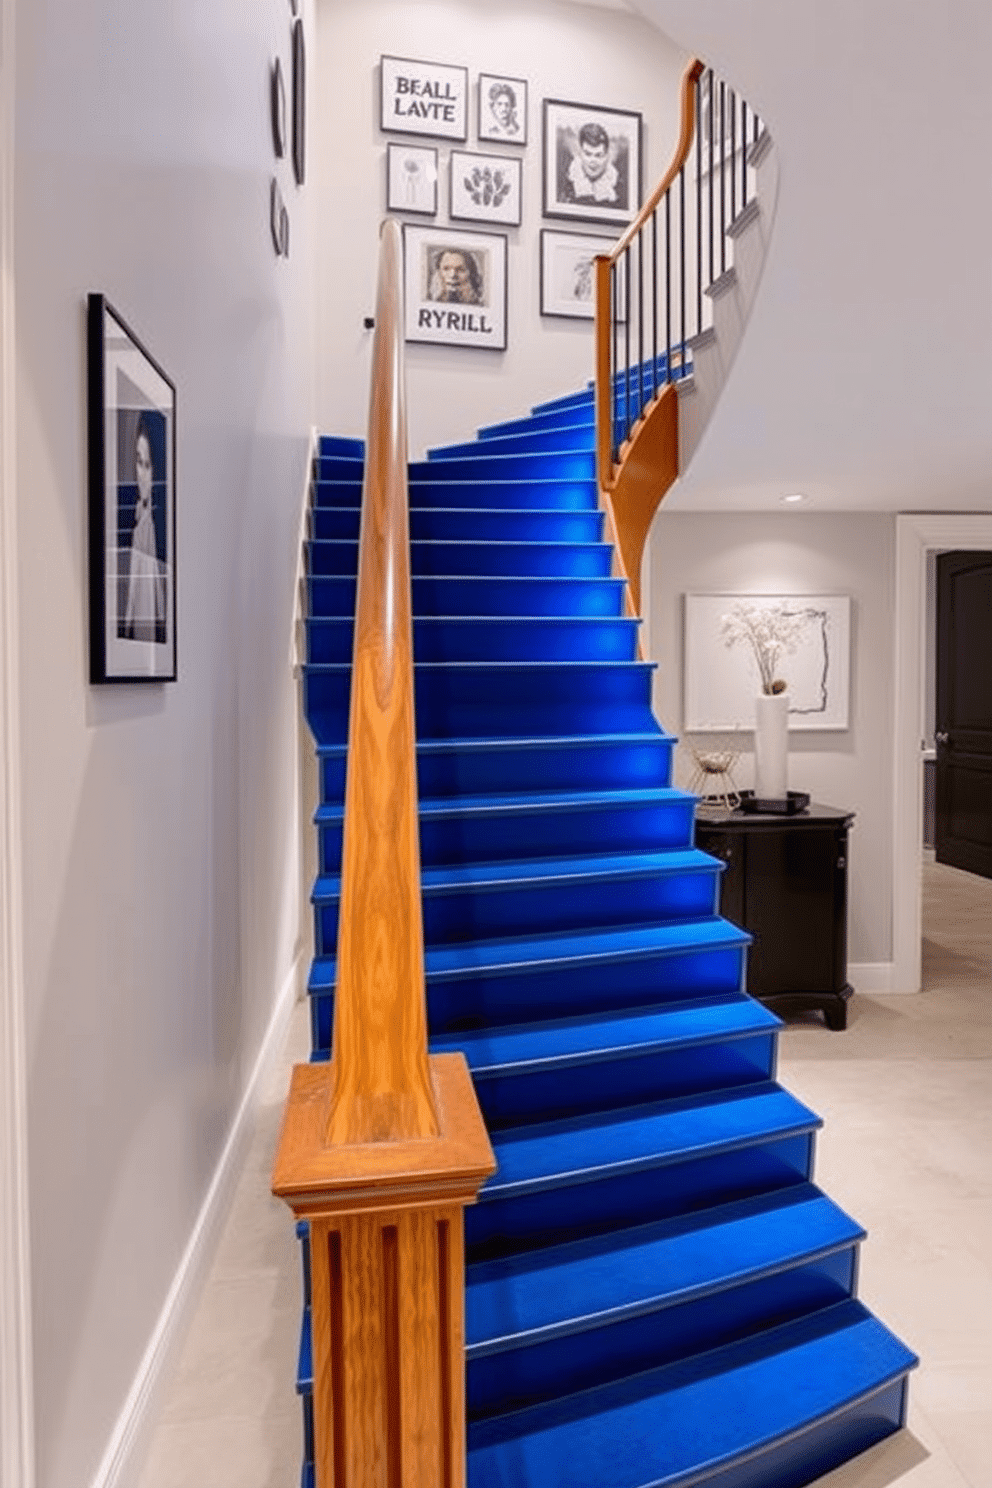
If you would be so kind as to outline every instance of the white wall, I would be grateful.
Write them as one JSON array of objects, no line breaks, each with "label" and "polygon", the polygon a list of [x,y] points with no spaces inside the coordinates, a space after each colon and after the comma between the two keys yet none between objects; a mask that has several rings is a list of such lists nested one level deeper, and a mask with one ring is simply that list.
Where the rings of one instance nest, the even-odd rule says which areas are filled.
[{"label": "white wall", "polygon": [[[93,1478],[193,1227],[281,992],[292,996],[299,935],[296,698],[289,662],[298,518],[311,409],[307,193],[295,191],[287,162],[278,167],[292,217],[292,261],[275,260],[268,228],[268,185],[274,166],[268,112],[268,62],[278,51],[289,74],[288,0],[172,0],[23,0],[17,14],[16,268],[23,879],[38,1471],[40,1488],[78,1488]],[[85,294],[103,290],[178,384],[178,684],[91,688],[87,682]]]},{"label": "white wall", "polygon": [[[683,597],[684,593],[837,593],[852,598],[852,627],[850,727],[846,731],[790,733],[789,788],[809,791],[815,801],[856,812],[851,841],[849,888],[849,961],[878,967],[892,961],[892,785],[894,681],[894,594],[895,520],[881,514],[676,514],[662,508],[652,530],[645,570],[649,585],[651,653],[658,666],[655,695],[656,711],[667,727],[677,734],[682,727]],[[750,735],[743,735],[736,781],[745,788],[754,784]],[[679,780],[687,783],[688,761],[680,750]]]},{"label": "white wall", "polygon": [[[377,232],[385,210],[385,137],[378,128],[378,62],[383,53],[467,66],[472,98],[468,142],[456,148],[500,153],[498,145],[477,145],[474,90],[480,70],[528,79],[530,107],[528,143],[523,151],[523,225],[509,229],[508,348],[504,353],[411,344],[407,349],[411,452],[417,454],[430,444],[471,437],[478,425],[525,413],[532,403],[581,387],[592,372],[592,322],[540,318],[538,243],[541,226],[597,233],[596,226],[541,219],[541,99],[547,97],[636,110],[644,114],[644,188],[649,189],[669,163],[678,136],[678,85],[687,58],[654,28],[629,14],[543,0],[509,0],[495,7],[476,0],[317,0],[317,68],[314,82],[319,158],[315,163],[318,259],[317,330],[317,403],[319,424],[328,432],[363,435],[366,421],[369,338],[361,319],[373,309]],[[439,222],[448,221],[448,143],[424,140],[439,145],[441,166]]]}]

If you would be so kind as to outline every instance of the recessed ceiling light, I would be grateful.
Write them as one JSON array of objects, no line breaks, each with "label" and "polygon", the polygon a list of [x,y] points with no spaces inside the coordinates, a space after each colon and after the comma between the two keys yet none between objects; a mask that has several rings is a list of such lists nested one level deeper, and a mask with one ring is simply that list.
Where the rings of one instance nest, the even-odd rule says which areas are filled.
[{"label": "recessed ceiling light", "polygon": [[784,504],[796,504],[804,502],[807,498],[804,493],[792,493],[781,498]]}]

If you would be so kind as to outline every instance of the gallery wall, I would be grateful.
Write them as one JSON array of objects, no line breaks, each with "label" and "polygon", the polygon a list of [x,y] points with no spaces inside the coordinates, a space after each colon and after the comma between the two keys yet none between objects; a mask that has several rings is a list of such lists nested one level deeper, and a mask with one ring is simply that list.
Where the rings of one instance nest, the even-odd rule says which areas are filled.
[{"label": "gallery wall", "polygon": [[[855,989],[884,990],[892,951],[892,734],[894,667],[893,634],[895,519],[884,514],[691,514],[666,511],[663,507],[654,525],[645,562],[649,608],[650,653],[658,665],[655,686],[655,711],[673,733],[683,728],[684,594],[837,594],[851,598],[851,663],[848,729],[789,733],[789,789],[808,791],[815,801],[857,813],[851,837],[849,884],[849,956]],[[743,732],[734,742],[741,752],[734,776],[741,787],[753,786],[753,735]],[[692,761],[682,747],[677,756],[678,782],[687,785]],[[691,736],[698,747],[705,747],[706,735]]]},{"label": "gallery wall", "polygon": [[[117,5],[35,0],[18,6],[15,208],[23,883],[38,1488],[82,1488],[112,1461],[113,1434],[182,1258],[272,1020],[294,998],[300,929],[297,800],[297,701],[290,657],[300,504],[311,420],[308,201],[273,154],[268,88],[270,59],[290,69],[289,1]],[[105,292],[177,384],[178,682],[93,688],[87,681],[87,484],[85,300],[89,290]],[[276,260],[269,228],[269,181],[277,171],[291,219],[291,259]]]},{"label": "gallery wall", "polygon": [[[508,345],[505,351],[412,344],[407,349],[411,451],[417,455],[432,444],[472,437],[477,426],[525,412],[532,403],[580,388],[592,374],[592,322],[540,316],[539,248],[541,227],[613,235],[614,229],[542,218],[542,98],[571,101],[643,113],[644,185],[653,185],[669,162],[678,134],[678,87],[686,59],[661,33],[626,12],[575,5],[509,0],[497,7],[474,0],[430,0],[414,6],[401,0],[317,0],[317,53],[314,89],[316,239],[317,243],[316,376],[318,421],[325,431],[361,436],[367,419],[369,336],[361,321],[373,311],[377,237],[386,208],[385,162],[387,142],[412,138],[379,129],[379,64],[382,54],[454,64],[468,68],[470,86],[469,137],[459,150],[519,155],[522,161],[522,225],[483,228],[508,235]],[[529,83],[528,144],[523,148],[477,141],[476,90],[479,72],[522,78]],[[441,160],[439,224],[448,223],[448,141],[422,140],[438,146]],[[420,226],[427,219],[408,216],[405,220]]]}]

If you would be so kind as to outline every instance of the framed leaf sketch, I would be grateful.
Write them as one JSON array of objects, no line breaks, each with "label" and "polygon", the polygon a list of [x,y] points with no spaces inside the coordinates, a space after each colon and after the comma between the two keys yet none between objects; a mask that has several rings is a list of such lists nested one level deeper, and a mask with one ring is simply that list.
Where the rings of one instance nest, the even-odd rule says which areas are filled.
[{"label": "framed leaf sketch", "polygon": [[450,157],[450,215],[453,220],[472,220],[519,226],[521,219],[521,163],[520,158],[478,154],[452,150]]},{"label": "framed leaf sketch", "polygon": [[176,608],[176,392],[172,381],[102,294],[91,294],[88,299],[88,346],[90,680],[95,683],[172,681],[177,677]]},{"label": "framed leaf sketch", "polygon": [[427,228],[408,224],[404,227],[406,340],[412,342],[429,342],[451,346],[504,350],[506,346],[507,314],[507,239],[504,235],[466,232],[440,226]]}]

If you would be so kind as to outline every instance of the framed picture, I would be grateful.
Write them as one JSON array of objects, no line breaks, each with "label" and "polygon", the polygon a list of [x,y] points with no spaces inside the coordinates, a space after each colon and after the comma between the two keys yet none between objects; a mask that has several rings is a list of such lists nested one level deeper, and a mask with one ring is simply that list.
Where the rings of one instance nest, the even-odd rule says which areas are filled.
[{"label": "framed picture", "polygon": [[305,180],[306,130],[306,60],[303,21],[300,17],[294,21],[292,29],[292,158],[295,178],[298,185],[303,185]]},{"label": "framed picture", "polygon": [[478,140],[523,145],[527,143],[527,81],[481,72],[478,82]]},{"label": "framed picture", "polygon": [[438,153],[436,147],[391,143],[387,146],[387,207],[388,211],[435,216],[438,209]]},{"label": "framed picture", "polygon": [[444,227],[422,228],[407,224],[404,229],[406,329],[406,341],[502,350],[506,347],[507,309],[507,239],[503,235],[466,232]]},{"label": "framed picture", "polygon": [[270,68],[270,110],[274,152],[277,158],[283,158],[286,151],[287,134],[286,123],[286,96],[281,61],[277,56]]},{"label": "framed picture", "polygon": [[[785,642],[775,659],[775,674],[786,681],[789,698],[789,730],[842,730],[848,728],[850,661],[850,597],[833,595],[685,594],[684,730],[696,732],[718,732],[754,728],[755,697],[761,690],[760,671],[751,645],[741,638],[740,615],[759,619],[758,635],[779,633]],[[759,624],[762,614],[769,617],[764,627]]]},{"label": "framed picture", "polygon": [[380,60],[380,128],[386,132],[409,133],[464,141],[467,137],[467,113],[468,73],[465,67],[384,56]]},{"label": "framed picture", "polygon": [[[570,233],[542,228],[541,234],[540,285],[540,309],[542,315],[594,320],[595,310],[595,257],[610,252],[616,239],[593,235]],[[622,275],[618,282],[619,298],[616,317],[621,321],[626,319],[624,283]]]},{"label": "framed picture", "polygon": [[543,212],[548,217],[626,225],[636,216],[640,201],[641,161],[641,113],[555,100],[543,100]]},{"label": "framed picture", "polygon": [[453,220],[470,220],[519,225],[521,220],[521,187],[522,169],[520,158],[478,154],[452,150],[450,156],[450,215]]},{"label": "framed picture", "polygon": [[176,614],[176,391],[173,383],[120,316],[99,293],[88,297],[89,583],[90,615],[90,678],[93,683],[170,681],[177,677]]}]

